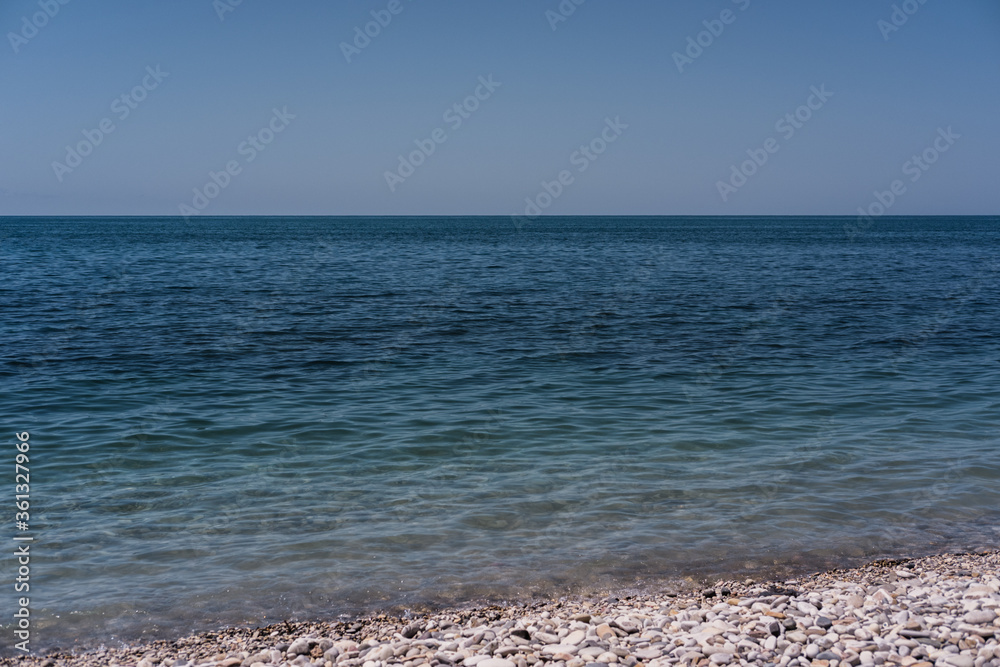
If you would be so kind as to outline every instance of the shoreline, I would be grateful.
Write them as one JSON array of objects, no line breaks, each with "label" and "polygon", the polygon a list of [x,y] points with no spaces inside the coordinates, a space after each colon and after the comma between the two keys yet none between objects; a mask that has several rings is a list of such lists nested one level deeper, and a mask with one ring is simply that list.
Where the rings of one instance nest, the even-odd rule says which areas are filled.
[{"label": "shoreline", "polygon": [[86,652],[0,658],[0,664],[45,667],[109,666],[162,667],[258,667],[274,665],[341,667],[639,667],[742,665],[776,665],[780,667],[896,667],[1000,667],[1000,550],[884,560],[854,568],[830,570],[783,581],[718,581],[710,588],[690,592],[631,594],[621,599],[570,597],[543,602],[472,606],[403,618],[381,614],[339,622],[282,622],[259,628],[235,627],[178,638]]}]

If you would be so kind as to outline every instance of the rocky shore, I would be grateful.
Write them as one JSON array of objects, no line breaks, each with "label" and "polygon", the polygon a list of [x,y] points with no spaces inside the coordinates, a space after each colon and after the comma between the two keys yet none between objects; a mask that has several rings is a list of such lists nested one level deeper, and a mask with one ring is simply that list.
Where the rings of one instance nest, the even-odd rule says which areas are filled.
[{"label": "rocky shore", "polygon": [[263,628],[230,629],[181,639],[80,654],[4,659],[0,664],[47,667],[95,666],[162,667],[321,667],[643,667],[741,665],[775,665],[779,667],[838,667],[880,665],[911,667],[1000,667],[1000,551],[877,562],[855,569],[833,571],[781,582],[721,581],[706,589],[678,595],[643,595],[624,598],[566,599],[539,604],[472,608],[407,619],[380,616],[344,623],[283,623]]}]

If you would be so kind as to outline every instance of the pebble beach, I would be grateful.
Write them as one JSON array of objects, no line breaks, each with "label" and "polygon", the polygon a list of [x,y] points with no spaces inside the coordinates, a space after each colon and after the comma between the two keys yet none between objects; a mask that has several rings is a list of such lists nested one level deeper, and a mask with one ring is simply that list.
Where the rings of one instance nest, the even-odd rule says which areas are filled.
[{"label": "pebble beach", "polygon": [[879,561],[858,568],[832,571],[781,581],[717,581],[685,593],[631,595],[472,607],[406,618],[382,615],[335,623],[284,622],[261,628],[236,628],[142,645],[102,648],[94,652],[3,659],[0,664],[30,667],[525,667],[642,667],[738,665],[774,665],[780,667],[834,667],[888,665],[907,667],[1000,667],[1000,550],[981,553]]}]

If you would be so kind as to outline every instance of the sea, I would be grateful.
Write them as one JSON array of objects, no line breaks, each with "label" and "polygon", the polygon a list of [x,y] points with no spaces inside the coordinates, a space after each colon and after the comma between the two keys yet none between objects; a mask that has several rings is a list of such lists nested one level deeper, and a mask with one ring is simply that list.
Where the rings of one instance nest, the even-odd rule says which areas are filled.
[{"label": "sea", "polygon": [[[13,537],[30,537],[31,649],[90,648],[284,620],[341,620],[381,610],[406,615],[449,606],[686,589],[732,578],[786,578],[875,559],[1000,547],[1000,217],[539,217],[229,217],[216,218],[0,218],[0,422],[2,429],[0,648],[12,650],[19,570]],[[15,433],[29,432],[30,516],[22,528],[15,523]]]}]

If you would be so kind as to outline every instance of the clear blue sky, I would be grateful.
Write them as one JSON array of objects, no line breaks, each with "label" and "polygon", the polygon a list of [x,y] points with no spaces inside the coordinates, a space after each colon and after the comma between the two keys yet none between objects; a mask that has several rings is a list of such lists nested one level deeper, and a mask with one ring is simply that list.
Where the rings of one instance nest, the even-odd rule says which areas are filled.
[{"label": "clear blue sky", "polygon": [[[203,208],[204,214],[509,214],[520,211],[565,169],[567,183],[544,211],[548,214],[853,214],[898,179],[904,188],[887,211],[893,214],[1000,214],[1000,3],[993,0],[840,0],[834,3],[799,0],[586,0],[564,21],[553,23],[559,0],[456,1],[399,0],[399,13],[348,62],[342,46],[391,1],[245,0],[220,16],[221,0],[68,0],[5,0],[0,6],[0,90],[0,215],[127,214],[173,215],[232,160],[235,172]],[[446,141],[391,190],[385,175],[439,127]],[[719,186],[753,151],[760,158],[767,139],[773,139],[766,163],[724,198]],[[457,125],[443,115],[489,77],[500,83]],[[808,102],[813,85],[833,95],[801,115],[810,117],[790,137],[774,123]],[[70,172],[66,148],[94,138],[104,118],[115,126]],[[722,34],[702,34],[703,51],[680,71],[674,56],[705,30],[704,20]],[[272,121],[281,130],[261,152],[242,142],[268,128],[276,109],[295,115]],[[594,160],[576,152],[602,135],[615,140]],[[894,5],[915,10],[890,31]],[[927,149],[937,161],[922,168],[907,162]],[[146,67],[169,74],[157,83]],[[730,24],[713,23],[727,9]]]}]

